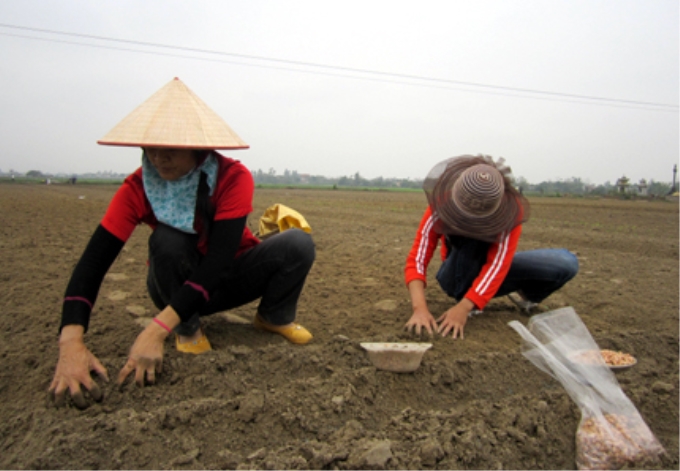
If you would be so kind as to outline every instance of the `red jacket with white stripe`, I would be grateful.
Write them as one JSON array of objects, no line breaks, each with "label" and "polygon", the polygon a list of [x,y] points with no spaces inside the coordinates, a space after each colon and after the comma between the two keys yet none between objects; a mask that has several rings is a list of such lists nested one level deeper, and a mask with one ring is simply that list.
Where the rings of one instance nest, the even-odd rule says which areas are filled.
[{"label": "red jacket with white stripe", "polygon": [[[494,296],[507,275],[519,241],[522,226],[518,225],[509,232],[504,232],[496,243],[491,244],[487,254],[486,262],[471,287],[464,296],[475,304],[477,309],[482,309]],[[429,205],[421,221],[412,247],[407,257],[405,269],[405,281],[407,285],[414,280],[422,280],[427,286],[427,269],[437,247],[440,241],[442,242],[441,253],[442,260],[446,260],[447,252],[444,234],[440,234],[434,230],[436,219]]]}]

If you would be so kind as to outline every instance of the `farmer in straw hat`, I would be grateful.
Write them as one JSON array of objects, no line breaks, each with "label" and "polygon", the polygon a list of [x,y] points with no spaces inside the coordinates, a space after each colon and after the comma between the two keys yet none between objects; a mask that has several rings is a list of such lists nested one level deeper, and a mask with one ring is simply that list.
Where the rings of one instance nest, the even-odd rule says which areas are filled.
[{"label": "farmer in straw hat", "polygon": [[[510,168],[505,166],[501,158],[497,163],[490,157],[465,155],[440,162],[430,172],[423,183],[429,204],[420,223],[413,245],[406,262],[405,277],[414,311],[404,328],[419,335],[423,328],[431,334],[435,331],[446,337],[450,332],[453,338],[464,338],[464,328],[469,315],[479,313],[492,298],[506,295],[527,314],[540,302],[573,278],[578,271],[578,259],[566,249],[545,249],[516,252],[523,224],[529,217],[529,203],[512,185]],[[443,262],[436,277],[443,290],[458,302],[435,321],[427,306],[425,295],[427,267],[440,240],[443,246],[441,252]]]},{"label": "farmer in straw hat", "polygon": [[309,235],[298,229],[291,229],[261,242],[253,236],[246,224],[247,215],[251,212],[254,184],[251,174],[239,161],[220,155],[214,149],[246,149],[250,147],[230,129],[228,125],[178,79],[174,79],[131,113],[98,142],[105,145],[142,147],[142,166],[126,179],[116,193],[76,267],[66,290],[60,329],[60,355],[50,389],[58,402],[63,402],[67,388],[76,405],[84,406],[81,384],[97,399],[101,398],[100,389],[90,376],[91,369],[107,380],[107,371],[85,345],[84,336],[103,277],[138,224],[147,223],[153,231],[149,239],[147,290],[159,312],[138,336],[118,377],[120,384],[132,373],[137,384],[152,383],[161,368],[164,339],[174,333],[176,350],[197,355],[210,350],[211,346],[201,326],[200,317],[239,306],[261,298],[253,323],[257,329],[278,333],[294,344],[306,344],[313,336],[295,321],[297,303],[315,256],[314,245]]}]

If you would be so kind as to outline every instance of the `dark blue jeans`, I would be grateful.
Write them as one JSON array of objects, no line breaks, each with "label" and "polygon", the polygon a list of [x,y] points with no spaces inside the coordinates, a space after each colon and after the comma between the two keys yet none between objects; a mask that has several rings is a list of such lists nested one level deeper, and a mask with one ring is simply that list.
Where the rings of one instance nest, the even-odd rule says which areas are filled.
[{"label": "dark blue jeans", "polygon": [[[565,249],[540,249],[515,253],[509,272],[494,297],[500,297],[519,290],[529,301],[540,302],[559,289],[578,273],[579,266],[577,256]],[[437,280],[444,291],[459,302],[463,298],[480,272],[486,261],[489,243],[467,238],[458,238],[456,248],[452,246],[446,259],[436,275]]]},{"label": "dark blue jeans", "polygon": [[[315,247],[310,235],[298,229],[290,229],[267,239],[240,255],[235,261],[233,268],[221,275],[219,285],[206,304],[188,321],[176,327],[175,332],[181,335],[192,335],[200,326],[199,317],[235,308],[259,299],[258,314],[267,322],[277,325],[289,324],[295,320],[298,299],[315,258]],[[163,309],[168,305],[173,294],[177,292],[198,266],[203,256],[197,249],[197,235],[187,234],[168,226],[160,224],[149,237],[149,270],[147,280],[149,295],[158,309]]]}]

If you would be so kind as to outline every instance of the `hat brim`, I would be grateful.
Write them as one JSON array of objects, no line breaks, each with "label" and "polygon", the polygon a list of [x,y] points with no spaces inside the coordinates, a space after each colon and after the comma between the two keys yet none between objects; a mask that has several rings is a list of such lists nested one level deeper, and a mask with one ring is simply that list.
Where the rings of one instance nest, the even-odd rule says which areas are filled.
[{"label": "hat brim", "polygon": [[225,145],[215,144],[207,144],[203,145],[199,144],[172,143],[146,142],[132,142],[128,141],[124,142],[98,140],[97,144],[102,145],[128,147],[157,148],[188,149],[203,150],[229,150],[248,149],[251,147],[246,144],[242,145],[224,144]]}]

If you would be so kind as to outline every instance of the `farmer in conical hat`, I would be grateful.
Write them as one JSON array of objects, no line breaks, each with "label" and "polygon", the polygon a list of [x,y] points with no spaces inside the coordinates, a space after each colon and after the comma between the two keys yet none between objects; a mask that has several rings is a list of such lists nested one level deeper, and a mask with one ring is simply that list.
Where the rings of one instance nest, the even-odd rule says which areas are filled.
[{"label": "farmer in conical hat", "polygon": [[[542,301],[574,277],[578,271],[578,260],[574,254],[565,249],[544,249],[516,252],[523,224],[529,217],[529,203],[513,186],[510,168],[505,166],[502,158],[496,162],[490,157],[465,155],[448,159],[439,163],[430,171],[423,185],[429,204],[422,218],[412,247],[406,261],[405,278],[412,304],[413,313],[404,328],[419,334],[423,328],[431,335],[435,330],[443,336],[464,337],[464,328],[469,316],[480,312],[492,298],[507,295],[524,313],[529,314]],[[436,277],[442,289],[458,302],[436,320],[430,312],[425,297],[427,268],[440,241],[442,245],[441,253],[443,262]]]},{"label": "farmer in conical hat", "polygon": [[137,384],[153,383],[162,363],[164,339],[174,334],[177,351],[198,354],[211,350],[211,346],[200,323],[200,317],[226,310],[260,299],[254,321],[255,328],[280,334],[294,344],[306,344],[312,337],[309,331],[295,322],[297,302],[315,257],[315,249],[311,237],[300,229],[291,229],[260,242],[247,227],[246,220],[252,209],[254,183],[250,171],[240,162],[217,153],[214,149],[245,149],[249,148],[225,122],[179,80],[174,79],[143,103],[100,140],[98,144],[142,147],[142,165],[126,179],[116,193],[76,267],[66,290],[60,329],[60,355],[50,390],[61,403],[67,388],[78,406],[84,405],[81,384],[96,398],[102,397],[99,388],[90,376],[91,369],[106,378],[107,371],[85,345],[84,337],[100,286],[105,274],[138,224],[144,223],[150,226],[147,290],[159,312],[137,338],[130,351],[129,358],[118,377],[120,384],[133,372]]}]

